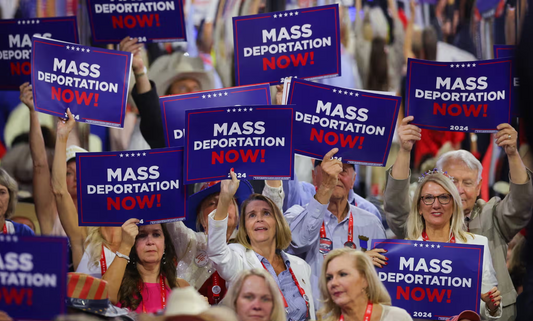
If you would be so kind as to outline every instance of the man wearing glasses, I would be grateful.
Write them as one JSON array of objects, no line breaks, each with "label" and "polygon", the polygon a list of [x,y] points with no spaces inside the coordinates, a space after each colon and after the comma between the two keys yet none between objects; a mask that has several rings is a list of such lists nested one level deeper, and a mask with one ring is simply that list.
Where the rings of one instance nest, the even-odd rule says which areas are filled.
[{"label": "man wearing glasses", "polygon": [[[495,135],[496,144],[504,149],[509,161],[510,173],[510,190],[508,194],[503,200],[495,196],[487,202],[478,199],[481,189],[483,166],[470,152],[463,150],[452,151],[444,154],[437,160],[437,169],[446,172],[452,177],[461,197],[465,218],[465,227],[469,232],[487,237],[498,281],[498,288],[502,295],[503,314],[499,320],[515,320],[516,312],[516,298],[517,294],[514,288],[506,266],[507,245],[516,234],[529,223],[533,208],[533,187],[531,177],[532,173],[524,165],[517,149],[517,132],[508,124],[500,124]],[[389,174],[388,180],[384,195],[386,219],[391,229],[398,238],[405,238],[405,232],[404,227],[410,210],[410,199],[408,194],[410,178],[409,164],[411,151],[415,142],[421,139],[420,129],[416,125],[409,124],[414,118],[410,116],[403,119],[398,131],[401,146],[396,160]],[[423,200],[427,204],[433,200]]]}]

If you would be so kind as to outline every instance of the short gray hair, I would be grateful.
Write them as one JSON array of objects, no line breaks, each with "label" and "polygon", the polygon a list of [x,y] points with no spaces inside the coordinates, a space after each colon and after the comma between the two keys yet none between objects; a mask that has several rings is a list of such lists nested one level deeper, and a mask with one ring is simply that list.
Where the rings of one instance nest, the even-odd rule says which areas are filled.
[{"label": "short gray hair", "polygon": [[481,163],[473,154],[468,151],[460,149],[455,151],[450,151],[442,155],[438,160],[436,164],[437,169],[443,171],[443,166],[447,163],[452,160],[458,160],[463,162],[469,169],[478,171],[477,183],[481,182],[482,176],[483,167]]}]

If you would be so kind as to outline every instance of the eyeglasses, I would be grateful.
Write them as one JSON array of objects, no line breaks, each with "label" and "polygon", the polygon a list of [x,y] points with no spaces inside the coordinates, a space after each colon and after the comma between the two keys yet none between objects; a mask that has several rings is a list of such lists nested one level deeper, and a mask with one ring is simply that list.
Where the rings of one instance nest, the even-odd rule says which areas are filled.
[{"label": "eyeglasses", "polygon": [[426,206],[427,205],[433,205],[436,199],[438,198],[439,202],[441,205],[445,205],[449,203],[450,202],[452,197],[451,196],[450,194],[443,194],[436,196],[430,195],[432,194],[428,194],[420,198]]}]

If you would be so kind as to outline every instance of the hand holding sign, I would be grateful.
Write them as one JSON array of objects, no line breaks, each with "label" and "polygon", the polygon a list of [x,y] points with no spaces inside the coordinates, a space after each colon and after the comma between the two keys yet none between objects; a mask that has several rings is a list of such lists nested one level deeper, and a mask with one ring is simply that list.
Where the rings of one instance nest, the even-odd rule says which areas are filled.
[{"label": "hand holding sign", "polygon": [[498,133],[495,134],[496,139],[496,143],[499,147],[503,147],[505,151],[508,156],[512,156],[517,155],[518,151],[517,150],[517,144],[516,142],[518,134],[516,130],[510,125],[506,123],[498,125],[497,130],[498,128]]},{"label": "hand holding sign", "polygon": [[66,142],[70,133],[75,125],[75,121],[73,116],[71,112],[70,113],[70,108],[68,108],[66,113],[67,118],[66,119],[62,118],[59,118],[57,122],[57,138],[62,140]]},{"label": "hand holding sign", "polygon": [[221,181],[221,185],[220,198],[223,199],[228,202],[233,198],[238,188],[239,188],[240,182],[237,178],[233,168],[230,171],[231,180],[223,180]]},{"label": "hand holding sign", "polygon": [[416,142],[421,140],[421,129],[417,126],[409,123],[415,119],[412,115],[407,117],[403,118],[400,126],[398,130],[398,133],[400,141],[400,146],[403,151],[407,152],[411,152],[413,147]]},{"label": "hand holding sign", "polygon": [[138,42],[138,38],[133,38],[129,37],[126,37],[120,42],[119,47],[121,51],[132,53],[133,56],[132,61],[132,69],[135,75],[139,74],[143,72],[145,67],[144,62],[141,56],[141,52],[144,44]]},{"label": "hand holding sign", "polygon": [[139,220],[135,218],[131,218],[126,221],[122,226],[122,238],[120,248],[120,253],[128,256],[130,252],[135,243],[136,238],[139,233],[139,229],[137,225],[139,222]]},{"label": "hand holding sign", "polygon": [[379,248],[374,248],[374,249],[366,251],[365,254],[369,256],[372,260],[373,265],[377,267],[382,268],[383,266],[388,264],[388,258],[381,254],[379,253],[385,253],[388,251],[387,250]]},{"label": "hand holding sign", "polygon": [[33,94],[32,87],[29,83],[28,81],[20,86],[20,100],[31,110],[29,111],[34,111],[33,98]]}]

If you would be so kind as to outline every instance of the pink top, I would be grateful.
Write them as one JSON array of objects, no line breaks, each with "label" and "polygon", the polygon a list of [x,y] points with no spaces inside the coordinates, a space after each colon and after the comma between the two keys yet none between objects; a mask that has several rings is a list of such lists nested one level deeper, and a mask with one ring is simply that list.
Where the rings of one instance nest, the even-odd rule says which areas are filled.
[{"label": "pink top", "polygon": [[[145,309],[146,313],[154,313],[162,310],[161,295],[161,288],[160,283],[144,283],[144,286],[141,292],[143,299],[135,311],[140,314],[144,312],[143,309],[143,304]],[[171,291],[169,287],[165,285],[165,298],[169,298],[168,297]],[[121,307],[120,302],[116,306]]]}]

